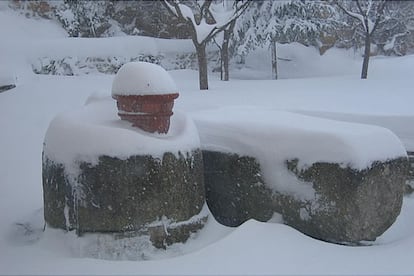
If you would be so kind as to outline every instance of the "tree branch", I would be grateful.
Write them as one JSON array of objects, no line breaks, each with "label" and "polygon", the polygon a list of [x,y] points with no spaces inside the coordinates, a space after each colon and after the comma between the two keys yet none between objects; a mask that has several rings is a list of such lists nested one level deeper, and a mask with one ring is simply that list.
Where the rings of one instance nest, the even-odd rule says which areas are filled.
[{"label": "tree branch", "polygon": [[354,18],[358,20],[360,20],[360,18],[356,16],[351,12],[346,9],[342,4],[340,4],[338,0],[336,0],[332,2],[334,3],[344,12],[349,16]]},{"label": "tree branch", "polygon": [[381,19],[383,15],[384,10],[386,6],[387,2],[386,0],[381,0],[381,1],[378,5],[376,13],[377,15],[374,25],[374,26],[370,34],[374,33],[374,32],[378,26]]},{"label": "tree branch", "polygon": [[364,16],[364,12],[361,6],[360,1],[361,0],[356,0],[357,7],[359,11],[362,16],[367,17],[368,15],[369,14],[365,14],[365,16]]},{"label": "tree branch", "polygon": [[[240,17],[250,4],[250,1],[242,1],[242,5],[238,7],[236,5],[236,10],[231,18],[223,25],[222,26],[213,28],[203,41],[204,42],[206,42],[210,40],[218,33],[224,30]],[[217,22],[214,17],[213,17],[216,22]],[[227,0],[223,0],[225,1]]]}]

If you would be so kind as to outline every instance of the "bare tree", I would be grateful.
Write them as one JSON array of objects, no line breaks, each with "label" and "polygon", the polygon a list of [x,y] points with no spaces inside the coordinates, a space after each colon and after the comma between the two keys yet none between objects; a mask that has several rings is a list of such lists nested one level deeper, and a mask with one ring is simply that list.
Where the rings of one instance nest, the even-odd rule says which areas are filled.
[{"label": "bare tree", "polygon": [[368,68],[371,49],[371,44],[373,35],[383,17],[385,7],[388,1],[386,0],[360,0],[346,1],[334,0],[333,2],[346,14],[352,18],[358,21],[360,25],[363,28],[365,37],[365,45],[363,63],[361,75],[361,79],[366,79],[368,74]]},{"label": "bare tree", "polygon": [[[214,38],[213,37],[213,41],[219,50],[220,54],[220,79],[223,81],[229,81],[229,73],[230,51],[230,40],[232,39],[236,21],[233,21],[227,28],[223,30],[221,38],[220,36],[219,34],[216,38]],[[220,37],[218,40],[217,37]]]},{"label": "bare tree", "polygon": [[188,25],[191,30],[191,37],[196,50],[198,60],[199,72],[199,82],[200,90],[208,90],[208,74],[206,50],[207,43],[213,39],[218,33],[223,31],[245,11],[249,3],[248,1],[236,1],[234,6],[220,5],[217,1],[209,0],[202,1],[200,0],[186,1],[185,4],[181,1],[177,0],[164,0],[164,3],[171,15],[175,17],[181,22]]}]

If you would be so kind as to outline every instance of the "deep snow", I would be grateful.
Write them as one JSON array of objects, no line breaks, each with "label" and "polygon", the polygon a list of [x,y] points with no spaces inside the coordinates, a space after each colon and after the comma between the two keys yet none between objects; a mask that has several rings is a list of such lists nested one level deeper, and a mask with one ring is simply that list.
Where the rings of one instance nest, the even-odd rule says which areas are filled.
[{"label": "deep snow", "polygon": [[70,166],[74,162],[84,161],[94,164],[98,161],[100,155],[104,155],[126,159],[133,155],[151,155],[155,158],[162,158],[164,152],[171,152],[175,154],[189,152],[200,147],[199,137],[195,126],[192,120],[185,114],[177,112],[171,117],[170,131],[166,134],[148,133],[132,126],[129,122],[121,121],[117,114],[116,101],[109,97],[92,100],[88,98],[88,104],[78,109],[60,114],[51,121],[45,136],[44,154],[50,159],[56,162]]},{"label": "deep snow", "polygon": [[396,135],[389,130],[378,126],[342,122],[271,109],[243,106],[241,107],[224,107],[211,110],[197,112],[193,116],[200,135],[202,148],[207,150],[234,153],[244,156],[252,156],[259,161],[265,182],[273,189],[283,194],[287,194],[303,200],[310,200],[316,197],[311,184],[301,182],[284,167],[286,160],[298,159],[298,170],[307,168],[318,162],[336,163],[343,167],[348,167],[358,170],[370,168],[374,161],[385,161],[407,156],[404,147]]},{"label": "deep snow", "polygon": [[[139,259],[152,259],[144,261],[111,261],[93,258],[99,252],[89,252],[88,240],[78,240],[73,234],[51,229],[43,232],[41,162],[44,137],[49,124],[57,114],[81,108],[88,99],[93,102],[102,96],[110,97],[113,76],[95,75],[72,77],[34,75],[31,70],[31,61],[35,55],[48,53],[47,44],[62,54],[84,40],[66,39],[64,32],[51,22],[29,19],[8,10],[4,3],[0,3],[0,35],[7,38],[0,46],[0,64],[17,77],[17,87],[0,94],[0,127],[1,131],[0,180],[0,274],[212,274],[406,274],[413,274],[414,236],[414,196],[405,197],[402,211],[395,224],[370,246],[350,247],[331,244],[312,239],[285,225],[278,223],[261,223],[251,220],[237,228],[223,227],[211,219],[206,228],[186,244],[173,246],[165,252],[143,247]],[[251,79],[265,79],[268,73],[269,60],[259,50],[247,60],[247,68],[233,68],[232,73],[235,79],[229,82],[219,82],[216,75],[210,75],[210,91],[198,92],[197,72],[185,70],[171,72],[181,94],[174,109],[194,117],[201,111],[210,111],[229,106],[244,106],[291,111],[354,122],[370,123],[388,128],[398,136],[408,150],[414,150],[413,77],[414,56],[395,58],[373,58],[370,65],[369,80],[359,80],[361,57],[351,52],[332,50],[320,58],[315,50],[296,45],[282,45],[279,52],[282,57],[289,57],[291,61],[281,62],[280,71],[294,79],[270,80],[236,80],[246,75]],[[110,50],[115,40],[87,40],[82,47],[74,47],[81,53],[104,48]],[[129,38],[116,38],[120,44],[130,45]],[[168,41],[169,45],[177,49],[180,42]]]}]

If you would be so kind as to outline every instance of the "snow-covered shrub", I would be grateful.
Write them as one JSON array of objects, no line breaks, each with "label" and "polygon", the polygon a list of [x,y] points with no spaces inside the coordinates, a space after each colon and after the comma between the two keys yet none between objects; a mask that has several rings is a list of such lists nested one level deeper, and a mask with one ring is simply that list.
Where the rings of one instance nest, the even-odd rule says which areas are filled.
[{"label": "snow-covered shrub", "polygon": [[[139,54],[133,57],[119,56],[97,57],[91,57],[81,58],[69,56],[61,58],[47,58],[49,57],[38,58],[32,65],[32,69],[36,74],[55,75],[64,75],[68,76],[77,75],[83,75],[93,73],[115,74],[123,64],[133,61],[140,61],[154,63],[162,66],[167,70],[190,69],[196,70],[198,69],[196,53],[172,53],[168,53],[155,55],[149,54]],[[219,63],[217,51],[209,51],[207,54],[210,67],[213,68],[217,68]]]},{"label": "snow-covered shrub", "polygon": [[79,30],[79,23],[75,15],[67,3],[62,3],[56,8],[55,12],[55,16],[65,30],[68,32],[69,36],[78,36]]},{"label": "snow-covered shrub", "polygon": [[141,61],[160,64],[162,56],[146,55],[142,54],[131,58],[121,57],[115,57],[117,56],[103,58],[99,57],[89,57],[82,59],[75,57],[65,57],[61,59],[53,59],[45,57],[43,58],[39,58],[32,66],[33,70],[36,74],[57,75],[64,75],[68,76],[77,75],[83,75],[93,73],[115,74],[123,64],[133,61]]}]

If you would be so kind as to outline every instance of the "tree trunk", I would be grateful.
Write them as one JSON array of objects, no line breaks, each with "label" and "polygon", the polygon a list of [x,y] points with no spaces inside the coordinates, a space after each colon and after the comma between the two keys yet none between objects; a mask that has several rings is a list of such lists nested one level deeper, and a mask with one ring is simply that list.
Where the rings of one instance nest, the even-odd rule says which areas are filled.
[{"label": "tree trunk", "polygon": [[197,56],[198,60],[199,76],[199,86],[200,90],[208,90],[208,69],[207,64],[206,47],[206,43],[194,43],[196,48]]},{"label": "tree trunk", "polygon": [[229,28],[224,30],[223,33],[223,40],[221,53],[222,67],[221,69],[223,74],[224,71],[223,78],[220,80],[228,81],[229,79],[229,61],[230,57],[229,52],[229,43],[234,30],[236,21],[234,20],[229,26]]},{"label": "tree trunk", "polygon": [[277,48],[276,41],[272,40],[271,45],[271,50],[272,68],[272,78],[276,80],[277,79],[278,79],[277,61]]},{"label": "tree trunk", "polygon": [[239,55],[240,59],[241,60],[237,63],[245,65],[246,61],[246,58],[244,54],[240,54],[242,55]]},{"label": "tree trunk", "polygon": [[226,29],[224,32],[224,38],[222,46],[221,54],[221,58],[222,68],[221,67],[222,72],[222,76],[223,76],[221,80],[226,81],[230,80],[229,79],[229,37],[230,35]]},{"label": "tree trunk", "polygon": [[365,48],[363,62],[361,77],[361,79],[367,79],[368,71],[368,67],[370,55],[371,41],[371,36],[369,32],[366,32],[365,37]]},{"label": "tree trunk", "polygon": [[223,82],[224,78],[224,66],[223,57],[223,53],[221,49],[220,50],[220,56],[221,54],[220,63],[220,80],[222,80]]}]

